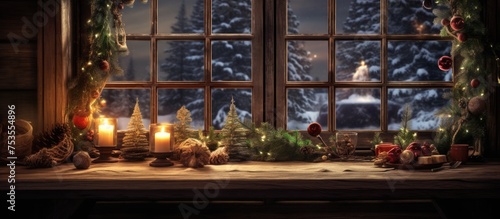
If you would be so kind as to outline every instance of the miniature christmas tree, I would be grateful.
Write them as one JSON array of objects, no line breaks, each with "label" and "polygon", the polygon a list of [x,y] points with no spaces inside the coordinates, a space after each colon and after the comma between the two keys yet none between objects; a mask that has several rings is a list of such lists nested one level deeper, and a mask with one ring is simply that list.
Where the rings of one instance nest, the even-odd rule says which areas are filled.
[{"label": "miniature christmas tree", "polygon": [[135,160],[140,160],[144,159],[147,154],[149,150],[149,145],[148,140],[146,136],[146,130],[144,126],[138,100],[137,97],[135,106],[124,137],[123,136],[122,151],[122,157],[126,159]]},{"label": "miniature christmas tree", "polygon": [[174,129],[175,145],[178,145],[190,137],[191,137],[191,124],[192,120],[190,111],[184,106],[182,106],[177,112],[177,113],[176,117],[178,121],[174,123]]},{"label": "miniature christmas tree", "polygon": [[234,101],[232,97],[230,108],[223,127],[221,131],[222,141],[223,146],[229,147],[227,150],[231,161],[243,161],[251,159],[251,153],[248,147],[243,144],[246,138],[246,133],[247,131],[239,120]]}]

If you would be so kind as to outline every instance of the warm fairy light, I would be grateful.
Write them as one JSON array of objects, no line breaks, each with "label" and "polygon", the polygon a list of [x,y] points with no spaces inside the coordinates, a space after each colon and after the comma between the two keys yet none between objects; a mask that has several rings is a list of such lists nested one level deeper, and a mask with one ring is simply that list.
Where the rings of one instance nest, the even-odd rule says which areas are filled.
[{"label": "warm fairy light", "polygon": [[462,67],[459,68],[462,70],[464,70],[466,68],[462,66]]},{"label": "warm fairy light", "polygon": [[445,130],[443,128],[439,128],[439,131],[442,132]]},{"label": "warm fairy light", "polygon": [[468,131],[470,130],[466,129],[466,133],[470,132]]},{"label": "warm fairy light", "polygon": [[478,66],[477,71],[480,71],[480,68]]},{"label": "warm fairy light", "polygon": [[111,7],[109,4],[105,5],[109,8]]},{"label": "warm fairy light", "polygon": [[221,141],[219,141],[217,142],[218,146],[222,145]]},{"label": "warm fairy light", "polygon": [[97,37],[98,39],[99,35],[97,32],[94,36],[95,36],[96,39]]},{"label": "warm fairy light", "polygon": [[85,71],[85,68],[83,67],[80,69],[83,71]]},{"label": "warm fairy light", "polygon": [[261,141],[265,141],[266,136],[264,135],[262,136],[261,137]]},{"label": "warm fairy light", "polygon": [[450,114],[448,114],[448,117],[451,118],[453,116]]},{"label": "warm fairy light", "polygon": [[264,153],[261,151],[258,152],[262,155]]},{"label": "warm fairy light", "polygon": [[271,153],[269,152],[266,154],[269,156],[271,156]]},{"label": "warm fairy light", "polygon": [[415,133],[414,132],[413,137],[416,137],[417,135],[417,133]]},{"label": "warm fairy light", "polygon": [[93,65],[92,64],[92,62],[90,61],[86,64],[89,66]]},{"label": "warm fairy light", "polygon": [[484,93],[479,94],[482,96],[484,96]]},{"label": "warm fairy light", "polygon": [[321,149],[321,146],[318,144],[315,146],[319,149]]},{"label": "warm fairy light", "polygon": [[91,23],[91,19],[90,18],[87,22],[89,25]]},{"label": "warm fairy light", "polygon": [[466,87],[464,87],[461,89],[465,91],[466,89]]}]

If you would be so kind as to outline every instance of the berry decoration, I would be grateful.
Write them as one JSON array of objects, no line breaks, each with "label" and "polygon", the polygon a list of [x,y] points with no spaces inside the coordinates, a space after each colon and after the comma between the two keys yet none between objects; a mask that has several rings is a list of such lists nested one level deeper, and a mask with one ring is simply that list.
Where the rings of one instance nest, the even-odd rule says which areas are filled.
[{"label": "berry decoration", "polygon": [[461,16],[455,15],[455,17],[454,15],[450,21],[450,25],[453,30],[457,31],[462,30],[465,26],[465,22],[463,18]]},{"label": "berry decoration", "polygon": [[464,33],[459,33],[457,36],[458,41],[461,42],[465,42],[468,38],[466,34]]},{"label": "berry decoration", "polygon": [[97,99],[99,97],[100,93],[96,90],[92,90],[91,93],[92,100],[93,99]]},{"label": "berry decoration", "polygon": [[307,129],[308,134],[314,137],[316,137],[321,133],[322,129],[320,124],[315,122],[314,122],[310,124]]},{"label": "berry decoration", "polygon": [[480,85],[480,81],[478,79],[475,79],[471,80],[470,84],[472,88],[476,88]]},{"label": "berry decoration", "polygon": [[110,67],[109,62],[105,60],[103,60],[99,62],[99,68],[103,71],[109,71]]},{"label": "berry decoration", "polygon": [[422,3],[423,8],[428,9],[428,10],[432,9],[432,0],[423,0]]},{"label": "berry decoration", "polygon": [[439,69],[443,71],[447,71],[451,69],[452,65],[453,62],[451,57],[447,56],[442,56],[438,61],[438,65]]},{"label": "berry decoration", "polygon": [[73,124],[79,129],[82,130],[88,127],[90,119],[89,118],[87,115],[83,115],[75,114],[72,119]]},{"label": "berry decoration", "polygon": [[448,26],[450,24],[450,20],[446,18],[445,18],[441,20],[441,24],[444,26]]}]

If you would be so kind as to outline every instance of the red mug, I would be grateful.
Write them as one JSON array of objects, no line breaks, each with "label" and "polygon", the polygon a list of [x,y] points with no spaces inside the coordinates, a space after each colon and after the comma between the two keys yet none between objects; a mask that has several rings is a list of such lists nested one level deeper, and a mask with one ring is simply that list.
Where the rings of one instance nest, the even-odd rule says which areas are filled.
[{"label": "red mug", "polygon": [[400,146],[390,143],[382,143],[375,146],[375,156],[379,156],[377,155],[382,152],[387,152],[391,150],[393,148],[398,147]]},{"label": "red mug", "polygon": [[465,162],[468,160],[469,154],[469,145],[467,144],[452,144],[450,150],[450,157],[451,161],[458,161]]}]

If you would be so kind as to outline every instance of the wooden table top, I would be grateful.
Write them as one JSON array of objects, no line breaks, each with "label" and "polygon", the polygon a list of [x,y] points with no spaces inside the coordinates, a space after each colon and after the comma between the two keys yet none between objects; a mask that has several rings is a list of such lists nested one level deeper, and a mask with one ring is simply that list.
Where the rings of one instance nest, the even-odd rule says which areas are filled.
[{"label": "wooden table top", "polygon": [[[118,199],[122,198],[139,199],[192,199],[197,190],[216,194],[213,198],[230,199],[238,198],[245,199],[265,198],[288,199],[367,199],[396,198],[400,199],[425,198],[500,198],[500,162],[466,163],[453,170],[445,163],[442,170],[433,173],[430,169],[414,170],[405,170],[377,167],[371,162],[352,162],[330,161],[316,163],[300,162],[233,162],[223,165],[210,165],[196,169],[183,167],[179,162],[170,167],[149,167],[150,158],[145,161],[135,162],[100,163],[91,165],[89,169],[77,170],[72,163],[63,164],[52,168],[30,169],[23,166],[15,166],[15,184],[17,195],[22,198],[50,198],[63,196],[69,198],[82,197],[101,199]],[[0,173],[1,185],[0,189],[4,191],[8,189],[7,179],[9,175],[8,166],[3,166]]]}]

